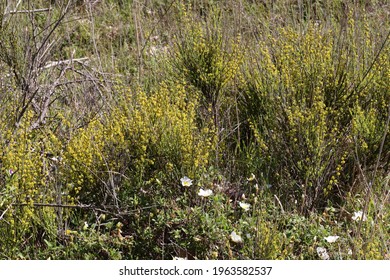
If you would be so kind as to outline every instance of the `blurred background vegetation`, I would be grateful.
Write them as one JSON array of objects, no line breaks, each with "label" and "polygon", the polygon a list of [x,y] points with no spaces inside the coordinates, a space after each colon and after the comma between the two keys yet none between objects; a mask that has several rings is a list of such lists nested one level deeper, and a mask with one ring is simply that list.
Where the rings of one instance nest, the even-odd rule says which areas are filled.
[{"label": "blurred background vegetation", "polygon": [[213,0],[89,0],[15,1],[7,0],[0,3],[0,259],[390,259],[390,253],[390,135],[390,6],[388,1],[340,0],[296,0],[282,1],[260,0],[221,1]]}]

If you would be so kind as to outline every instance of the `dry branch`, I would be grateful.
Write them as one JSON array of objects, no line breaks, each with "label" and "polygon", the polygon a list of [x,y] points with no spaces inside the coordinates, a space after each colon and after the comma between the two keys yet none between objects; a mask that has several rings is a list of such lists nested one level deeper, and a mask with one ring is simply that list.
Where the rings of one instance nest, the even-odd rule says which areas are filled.
[{"label": "dry branch", "polygon": [[31,203],[33,204],[27,203],[11,203],[10,206],[14,205],[15,206],[23,207],[27,206],[40,207],[64,208],[71,209],[81,209],[90,210],[103,213],[112,215],[118,217],[123,217],[123,216],[138,212],[139,211],[157,207],[160,205],[153,205],[141,208],[136,210],[130,211],[121,211],[117,213],[115,213],[112,211],[105,209],[100,208],[92,205],[81,204],[75,205],[62,204],[50,203]]},{"label": "dry branch", "polygon": [[41,8],[41,9],[25,10],[17,10],[11,11],[4,13],[4,16],[9,15],[23,13],[28,13],[26,14],[35,13],[44,12],[48,12],[52,9],[48,8]]},{"label": "dry branch", "polygon": [[89,60],[88,56],[83,58],[73,59],[69,59],[58,61],[51,61],[47,62],[45,66],[43,66],[40,70],[58,66],[59,65],[69,64],[73,62],[78,62],[76,63],[84,64],[84,61]]}]

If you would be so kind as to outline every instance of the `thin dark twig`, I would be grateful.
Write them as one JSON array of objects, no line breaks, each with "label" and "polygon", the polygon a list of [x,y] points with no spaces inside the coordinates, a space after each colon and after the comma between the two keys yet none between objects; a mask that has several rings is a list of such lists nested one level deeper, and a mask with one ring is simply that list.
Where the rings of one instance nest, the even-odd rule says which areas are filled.
[{"label": "thin dark twig", "polygon": [[[378,60],[380,55],[384,49],[386,45],[386,44],[390,38],[390,29],[386,37],[382,43],[372,62],[369,67],[364,74],[362,78],[353,88],[351,92],[346,98],[346,99],[350,99],[354,94],[354,93],[363,91],[366,86],[363,86],[365,87],[359,89],[359,88],[366,79],[373,68],[375,64]],[[353,86],[353,85],[354,84],[350,85]]]},{"label": "thin dark twig", "polygon": [[9,205],[11,206],[15,206],[24,207],[28,206],[39,207],[48,207],[59,208],[76,209],[80,209],[91,210],[103,213],[112,215],[117,217],[121,217],[125,215],[127,215],[138,212],[141,210],[144,210],[154,208],[160,206],[156,204],[140,208],[135,210],[129,211],[120,211],[117,213],[91,205],[82,204],[72,205],[67,204],[45,203],[35,203],[31,204],[27,203],[13,203]]}]

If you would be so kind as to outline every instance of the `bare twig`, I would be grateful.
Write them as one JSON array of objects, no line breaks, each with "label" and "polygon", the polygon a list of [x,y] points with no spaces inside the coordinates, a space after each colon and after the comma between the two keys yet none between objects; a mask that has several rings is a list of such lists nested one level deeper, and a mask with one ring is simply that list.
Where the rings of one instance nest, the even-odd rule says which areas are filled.
[{"label": "bare twig", "polygon": [[83,57],[85,58],[69,59],[57,61],[50,61],[46,63],[46,65],[39,69],[41,70],[50,68],[55,67],[60,65],[69,64],[73,62],[78,62],[76,63],[84,64],[85,62],[86,61],[90,59],[87,57]]},{"label": "bare twig", "polygon": [[275,194],[274,196],[281,208],[283,214],[285,212],[281,202],[277,196]]},{"label": "bare twig", "polygon": [[24,13],[32,13],[47,12],[51,10],[50,8],[39,8],[41,9],[25,10],[16,10],[7,12],[3,15],[13,14]]},{"label": "bare twig", "polygon": [[12,206],[12,204],[11,204],[5,209],[7,210],[4,210],[0,217],[0,220],[2,220],[4,216]]},{"label": "bare twig", "polygon": [[152,208],[158,207],[160,206],[156,204],[145,207],[140,208],[132,211],[122,211],[116,212],[118,213],[105,209],[104,209],[91,205],[80,204],[76,205],[61,204],[51,203],[35,203],[31,204],[27,203],[11,203],[8,208],[12,206],[27,207],[25,206],[42,207],[60,208],[75,209],[79,209],[90,210],[99,212],[111,215],[118,217],[123,217],[123,216],[139,212],[141,210],[151,209]]}]

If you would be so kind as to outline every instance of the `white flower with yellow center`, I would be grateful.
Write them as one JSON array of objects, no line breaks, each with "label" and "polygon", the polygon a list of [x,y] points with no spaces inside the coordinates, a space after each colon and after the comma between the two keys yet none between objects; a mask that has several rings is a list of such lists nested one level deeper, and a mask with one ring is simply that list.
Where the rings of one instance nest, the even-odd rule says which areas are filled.
[{"label": "white flower with yellow center", "polygon": [[186,176],[184,176],[184,177],[180,179],[182,186],[187,187],[191,186],[192,184],[192,180]]},{"label": "white flower with yellow center", "polygon": [[254,174],[252,172],[251,175],[248,179],[247,177],[247,181],[250,181],[248,182],[255,180],[256,178]]},{"label": "white flower with yellow center", "polygon": [[330,236],[323,238],[329,243],[333,243],[337,241],[339,237],[340,236]]},{"label": "white flower with yellow center", "polygon": [[243,202],[239,202],[239,206],[245,211],[249,211],[251,206],[250,204]]},{"label": "white flower with yellow center", "polygon": [[204,190],[201,188],[198,193],[199,196],[203,197],[207,197],[213,194],[213,191],[210,189]]},{"label": "white flower with yellow center", "polygon": [[361,221],[359,220],[366,221],[367,218],[366,217],[363,213],[363,211],[357,211],[356,213],[355,211],[352,217],[352,220],[357,221]]},{"label": "white flower with yellow center", "polygon": [[236,234],[235,230],[234,232],[233,230],[230,235],[230,238],[233,242],[238,243],[242,243],[242,239],[240,235]]}]

